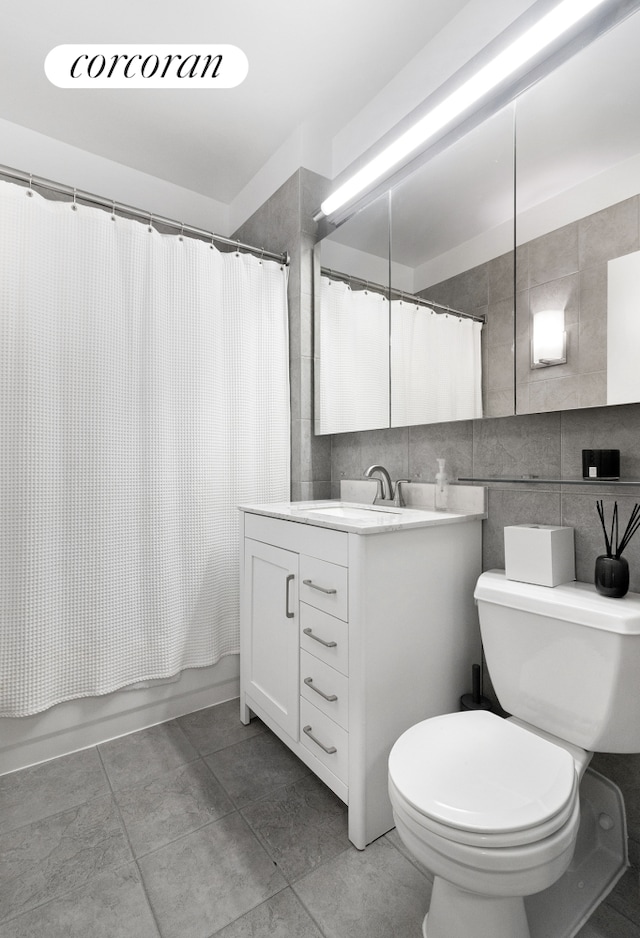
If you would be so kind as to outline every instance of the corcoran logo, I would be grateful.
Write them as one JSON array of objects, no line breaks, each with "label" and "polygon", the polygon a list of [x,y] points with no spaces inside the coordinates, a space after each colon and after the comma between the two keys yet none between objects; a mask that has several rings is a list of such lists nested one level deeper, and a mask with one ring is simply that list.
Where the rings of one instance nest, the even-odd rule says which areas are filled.
[{"label": "corcoran logo", "polygon": [[231,45],[195,45],[70,44],[57,46],[48,53],[44,64],[45,74],[51,83],[62,88],[144,88],[163,89],[187,88],[191,89],[230,88],[237,86],[245,79],[249,69],[247,57],[238,47]]}]

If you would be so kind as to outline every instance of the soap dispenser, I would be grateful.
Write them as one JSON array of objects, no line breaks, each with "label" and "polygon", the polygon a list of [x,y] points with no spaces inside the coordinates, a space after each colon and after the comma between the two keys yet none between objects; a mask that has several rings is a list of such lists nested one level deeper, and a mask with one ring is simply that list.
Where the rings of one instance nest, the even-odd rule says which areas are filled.
[{"label": "soap dispenser", "polygon": [[447,510],[448,506],[449,487],[448,478],[445,468],[445,459],[437,458],[438,467],[438,471],[436,475],[435,494],[435,510]]}]

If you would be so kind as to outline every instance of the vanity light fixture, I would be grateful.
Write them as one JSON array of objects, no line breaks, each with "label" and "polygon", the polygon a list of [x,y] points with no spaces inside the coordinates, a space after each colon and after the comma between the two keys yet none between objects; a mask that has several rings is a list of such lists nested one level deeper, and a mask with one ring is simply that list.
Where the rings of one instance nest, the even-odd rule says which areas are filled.
[{"label": "vanity light fixture", "polygon": [[327,216],[332,214],[387,173],[456,118],[511,76],[574,25],[606,0],[563,0],[559,4],[497,55],[405,132],[341,185],[322,202],[320,207],[321,215]]},{"label": "vanity light fixture", "polygon": [[543,310],[534,314],[532,324],[531,359],[531,368],[537,368],[546,367],[566,363],[566,342],[565,319],[564,310]]}]

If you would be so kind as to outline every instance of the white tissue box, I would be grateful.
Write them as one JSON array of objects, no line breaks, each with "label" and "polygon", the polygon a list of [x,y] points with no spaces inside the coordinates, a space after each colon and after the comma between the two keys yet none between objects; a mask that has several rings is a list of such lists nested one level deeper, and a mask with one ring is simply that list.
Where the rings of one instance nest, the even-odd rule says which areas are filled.
[{"label": "white tissue box", "polygon": [[514,580],[534,584],[552,587],[575,580],[574,528],[546,525],[525,524],[504,527],[505,562],[506,578]]}]

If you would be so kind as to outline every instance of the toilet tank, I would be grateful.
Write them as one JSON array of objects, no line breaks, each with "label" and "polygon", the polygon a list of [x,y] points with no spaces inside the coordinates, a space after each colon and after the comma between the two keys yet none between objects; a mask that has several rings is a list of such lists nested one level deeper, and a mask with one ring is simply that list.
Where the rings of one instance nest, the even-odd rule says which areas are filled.
[{"label": "toilet tank", "polygon": [[640,594],[629,593],[622,600],[600,596],[592,585],[574,582],[551,588],[508,580],[503,571],[490,571],[479,576],[475,591],[485,656],[492,683],[502,707],[522,720],[589,751],[628,753],[640,751]]}]

